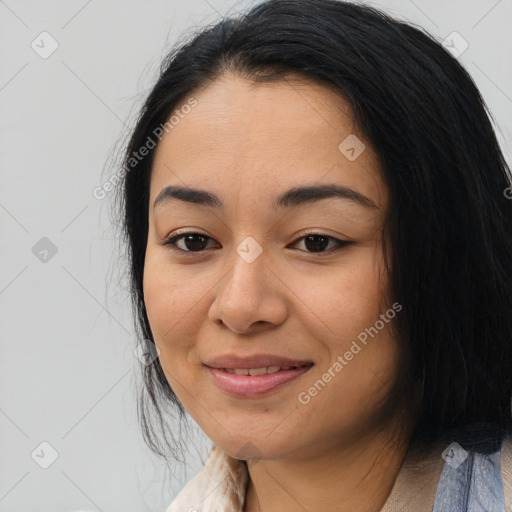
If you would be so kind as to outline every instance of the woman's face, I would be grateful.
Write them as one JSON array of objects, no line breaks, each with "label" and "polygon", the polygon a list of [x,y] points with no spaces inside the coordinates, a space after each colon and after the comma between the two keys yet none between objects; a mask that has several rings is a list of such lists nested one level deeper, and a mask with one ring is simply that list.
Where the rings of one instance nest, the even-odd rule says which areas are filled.
[{"label": "woman's face", "polygon": [[[347,105],[334,91],[317,84],[289,80],[255,85],[235,76],[227,75],[194,95],[197,103],[161,140],[156,151],[150,186],[149,227],[144,273],[144,294],[148,317],[166,377],[182,404],[212,441],[228,453],[239,458],[284,458],[297,452],[316,454],[381,429],[379,411],[397,372],[397,347],[390,330],[390,322],[400,308],[389,304],[381,243],[381,230],[388,202],[388,192],[379,172],[377,156],[362,136],[355,132]],[[282,367],[288,362],[309,363],[306,370],[280,370],[272,376],[242,375],[211,367],[241,368]],[[218,198],[218,205],[193,194],[161,195],[156,207],[155,200],[168,186],[201,190]],[[293,188],[338,186],[339,194],[305,191],[292,194],[279,204],[279,199]],[[162,243],[186,230],[197,235],[176,239],[173,247]],[[241,360],[214,361],[227,356]]]}]

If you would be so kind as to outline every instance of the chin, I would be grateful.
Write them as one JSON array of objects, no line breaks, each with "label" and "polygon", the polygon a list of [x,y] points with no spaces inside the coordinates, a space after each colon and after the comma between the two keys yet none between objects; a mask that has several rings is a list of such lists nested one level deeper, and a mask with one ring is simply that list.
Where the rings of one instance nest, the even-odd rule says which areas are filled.
[{"label": "chin", "polygon": [[271,442],[270,436],[263,434],[258,436],[252,436],[246,435],[242,438],[231,437],[227,439],[219,440],[219,442],[214,441],[216,445],[229,455],[234,458],[241,460],[265,460],[285,458],[289,454],[294,452],[298,447],[290,444],[289,437],[288,441],[281,439],[277,434]]}]

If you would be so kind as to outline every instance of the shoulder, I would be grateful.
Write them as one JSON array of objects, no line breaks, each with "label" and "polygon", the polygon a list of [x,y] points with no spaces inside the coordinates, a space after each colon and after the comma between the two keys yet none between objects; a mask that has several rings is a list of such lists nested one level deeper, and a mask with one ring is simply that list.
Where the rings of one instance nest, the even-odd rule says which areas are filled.
[{"label": "shoulder", "polygon": [[503,483],[503,489],[504,493],[506,510],[507,512],[512,511],[512,437],[508,437],[503,440],[501,451],[501,472]]},{"label": "shoulder", "polygon": [[218,512],[242,512],[242,508],[245,497],[245,489],[248,477],[247,467],[245,462],[231,457],[218,447],[214,445],[207,458],[202,470],[186,483],[180,492],[169,506],[165,512],[197,512],[214,510]]}]

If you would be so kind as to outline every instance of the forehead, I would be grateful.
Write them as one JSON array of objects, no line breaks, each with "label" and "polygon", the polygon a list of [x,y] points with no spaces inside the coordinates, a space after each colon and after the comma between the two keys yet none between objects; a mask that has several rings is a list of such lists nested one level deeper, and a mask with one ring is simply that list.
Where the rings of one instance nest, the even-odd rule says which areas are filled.
[{"label": "forehead", "polygon": [[386,208],[387,194],[379,169],[378,156],[355,126],[348,104],[334,89],[309,81],[289,79],[271,83],[253,83],[233,75],[225,76],[191,95],[197,103],[169,132],[164,134],[157,147],[152,170],[150,193],[152,203],[163,187],[172,184],[212,190],[229,201],[229,196],[273,200],[279,191],[305,183],[336,183],[353,188],[370,198],[382,208]]}]

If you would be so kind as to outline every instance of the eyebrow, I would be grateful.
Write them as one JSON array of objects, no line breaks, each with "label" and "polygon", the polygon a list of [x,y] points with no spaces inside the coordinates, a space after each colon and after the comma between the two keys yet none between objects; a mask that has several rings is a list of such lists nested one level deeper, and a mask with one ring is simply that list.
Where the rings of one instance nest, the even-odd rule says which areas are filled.
[{"label": "eyebrow", "polygon": [[[374,201],[360,193],[348,187],[335,184],[325,184],[323,185],[316,185],[295,187],[290,189],[279,195],[272,205],[274,209],[292,208],[330,198],[339,198],[351,201],[359,205],[369,209],[377,209],[379,208]],[[166,186],[159,193],[153,205],[154,208],[159,205],[173,199],[219,209],[223,208],[223,202],[218,196],[211,192],[204,190],[179,186]]]}]

